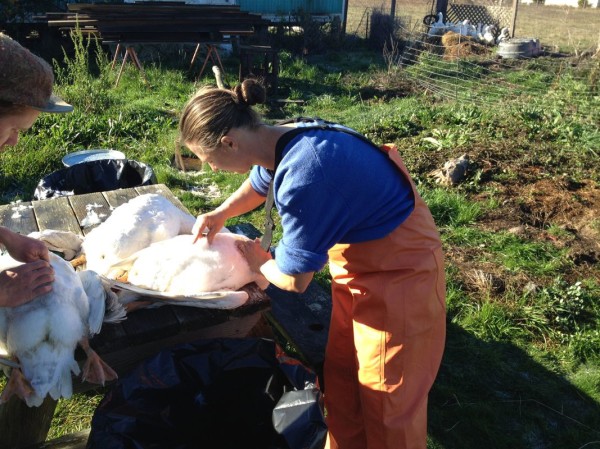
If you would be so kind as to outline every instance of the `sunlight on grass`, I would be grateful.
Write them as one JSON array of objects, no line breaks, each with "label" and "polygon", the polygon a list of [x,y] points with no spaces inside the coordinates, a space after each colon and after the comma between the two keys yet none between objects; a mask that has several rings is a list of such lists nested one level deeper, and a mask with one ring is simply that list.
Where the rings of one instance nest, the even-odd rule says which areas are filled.
[{"label": "sunlight on grass", "polygon": [[428,206],[438,227],[442,227],[452,226],[456,227],[474,223],[477,219],[484,211],[484,207],[481,203],[468,201],[464,195],[448,190],[440,188],[427,190],[422,192],[421,195]]},{"label": "sunlight on grass", "polygon": [[93,413],[103,397],[103,393],[94,391],[88,393],[75,395],[70,399],[66,400],[62,399],[58,401],[48,438],[49,439],[57,438],[66,434],[77,432],[90,428]]},{"label": "sunlight on grass", "polygon": [[[259,107],[267,123],[293,116],[318,116],[351,126],[378,143],[396,142],[441,233],[446,256],[448,343],[439,378],[432,394],[429,449],[479,449],[484,441],[495,441],[499,447],[579,448],[598,437],[600,392],[599,273],[591,242],[585,263],[575,264],[571,250],[583,238],[579,232],[583,222],[593,237],[600,232],[600,220],[588,214],[575,224],[566,225],[559,211],[540,227],[531,225],[526,234],[513,234],[507,229],[526,222],[519,186],[545,179],[572,179],[584,184],[598,186],[600,143],[597,130],[598,97],[584,95],[595,82],[594,67],[557,65],[557,58],[543,58],[500,68],[492,75],[466,61],[451,65],[426,53],[408,71],[420,76],[435,70],[440,75],[457,74],[464,86],[476,88],[481,102],[445,99],[409,80],[401,70],[390,70],[379,51],[358,43],[356,49],[343,48],[321,55],[299,55],[287,50],[280,52],[281,68],[276,98],[301,101],[268,103]],[[178,114],[189,95],[202,85],[214,84],[210,74],[197,82],[184,66],[157,60],[144,64],[148,85],[137,70],[128,67],[118,87],[114,87],[116,72],[108,70],[105,59],[87,66],[82,53],[60,65],[58,91],[77,108],[73,114],[42,114],[32,129],[23,135],[20,144],[1,154],[0,186],[6,203],[19,198],[30,200],[38,179],[62,167],[61,158],[68,153],[86,148],[111,147],[125,152],[128,157],[152,166],[160,183],[166,184],[195,216],[214,209],[242,183],[247,176],[203,169],[185,174],[173,166]],[[86,428],[102,393],[90,392],[59,403],[50,438]],[[473,156],[475,168],[463,183],[449,188],[437,185],[428,173],[465,152]],[[483,87],[509,81],[520,91],[538,91],[538,95],[499,99]],[[265,212],[260,208],[226,223],[251,223],[262,232]],[[237,59],[225,60],[230,84],[236,83]],[[331,286],[327,267],[314,276],[325,289]],[[421,18],[429,5],[402,5]],[[282,238],[281,226],[276,226],[274,244]],[[581,201],[591,203],[595,190]],[[525,7],[527,15],[541,10]],[[597,10],[584,13],[597,18]]]}]

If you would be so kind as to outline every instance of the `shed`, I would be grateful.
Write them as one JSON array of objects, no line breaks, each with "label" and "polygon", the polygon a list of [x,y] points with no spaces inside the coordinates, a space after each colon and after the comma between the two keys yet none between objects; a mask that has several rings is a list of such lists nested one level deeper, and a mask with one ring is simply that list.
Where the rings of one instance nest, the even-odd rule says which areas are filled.
[{"label": "shed", "polygon": [[[255,14],[259,14],[264,18],[275,22],[284,21],[294,21],[297,16],[301,13],[309,14],[313,19],[321,21],[330,21],[337,17],[342,20],[344,9],[344,0],[186,0],[181,3],[200,5],[234,5],[240,7],[240,11]],[[154,1],[158,2],[163,1],[172,2],[172,0],[144,0],[145,4]],[[127,3],[134,3],[139,0],[123,0]]]},{"label": "shed", "polygon": [[274,21],[285,20],[295,16],[300,12],[310,14],[313,18],[325,21],[331,20],[335,17],[342,19],[344,8],[344,0],[237,0],[240,6],[240,10],[252,13],[261,14],[264,18],[268,18]]}]

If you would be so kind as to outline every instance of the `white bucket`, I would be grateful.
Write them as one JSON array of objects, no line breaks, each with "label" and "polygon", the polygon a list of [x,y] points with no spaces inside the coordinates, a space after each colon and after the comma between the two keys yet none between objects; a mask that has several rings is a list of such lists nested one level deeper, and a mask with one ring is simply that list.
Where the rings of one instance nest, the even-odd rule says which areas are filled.
[{"label": "white bucket", "polygon": [[500,56],[504,58],[528,58],[538,56],[541,52],[541,48],[539,39],[529,38],[514,38],[499,43],[497,53]]},{"label": "white bucket", "polygon": [[126,159],[125,154],[119,151],[110,149],[89,149],[67,154],[61,159],[66,168],[79,163],[107,159]]}]

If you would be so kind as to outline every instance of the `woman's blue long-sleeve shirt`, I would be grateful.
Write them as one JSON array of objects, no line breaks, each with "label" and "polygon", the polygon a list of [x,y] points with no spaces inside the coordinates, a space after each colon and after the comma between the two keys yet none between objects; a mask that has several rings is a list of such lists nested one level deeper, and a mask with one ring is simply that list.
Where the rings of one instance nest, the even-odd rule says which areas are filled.
[{"label": "woman's blue long-sleeve shirt", "polygon": [[[276,169],[274,180],[275,204],[281,218],[283,237],[275,249],[275,259],[279,269],[288,275],[321,270],[327,261],[327,251],[337,243],[355,243],[382,238],[402,223],[414,209],[414,201],[410,181],[401,174],[385,153],[360,138],[344,132],[324,129],[310,129],[302,132],[291,139],[284,148],[278,148],[282,158]],[[253,189],[266,197],[273,172],[256,165],[251,171],[250,180]]]}]

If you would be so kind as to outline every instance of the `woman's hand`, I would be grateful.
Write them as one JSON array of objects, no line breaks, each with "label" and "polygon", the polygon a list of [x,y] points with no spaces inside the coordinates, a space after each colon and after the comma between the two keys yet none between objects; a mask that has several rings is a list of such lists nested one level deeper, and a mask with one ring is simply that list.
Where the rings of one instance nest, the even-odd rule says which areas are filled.
[{"label": "woman's hand", "polygon": [[18,234],[0,226],[0,239],[12,258],[24,264],[0,272],[0,306],[18,306],[52,290],[52,283],[54,279],[54,271],[49,262],[49,254],[46,244],[42,241]]},{"label": "woman's hand", "polygon": [[9,237],[3,239],[3,243],[11,257],[17,261],[26,263],[36,261],[41,259],[49,263],[49,253],[46,244],[42,241],[18,234],[11,231]]},{"label": "woman's hand", "polygon": [[211,244],[215,236],[224,226],[227,219],[241,215],[254,209],[265,202],[265,198],[255,191],[252,187],[249,179],[246,179],[242,185],[226,200],[216,209],[205,214],[199,215],[193,228],[192,232],[195,236],[194,244],[201,237],[206,236],[209,244]]},{"label": "woman's hand", "polygon": [[260,244],[259,238],[254,240],[240,240],[236,242],[236,246],[248,263],[248,264],[252,272],[261,273],[260,268],[267,262],[272,259],[270,252],[263,250]]},{"label": "woman's hand", "polygon": [[212,244],[214,237],[223,227],[228,217],[218,209],[198,216],[192,230],[192,234],[195,235],[194,244],[199,239],[205,236],[207,239],[209,245]]},{"label": "woman's hand", "polygon": [[0,272],[0,306],[5,307],[12,307],[20,305],[30,301],[36,297],[49,292],[53,289],[51,284],[54,280],[54,271],[48,262],[40,259]]},{"label": "woman's hand", "polygon": [[246,241],[242,240],[236,242],[236,246],[248,263],[251,270],[255,272],[260,273],[271,283],[284,290],[300,293],[303,293],[308,287],[314,275],[314,272],[301,273],[290,275],[281,272],[277,266],[275,260],[271,258],[271,253],[262,249],[259,239]]}]

